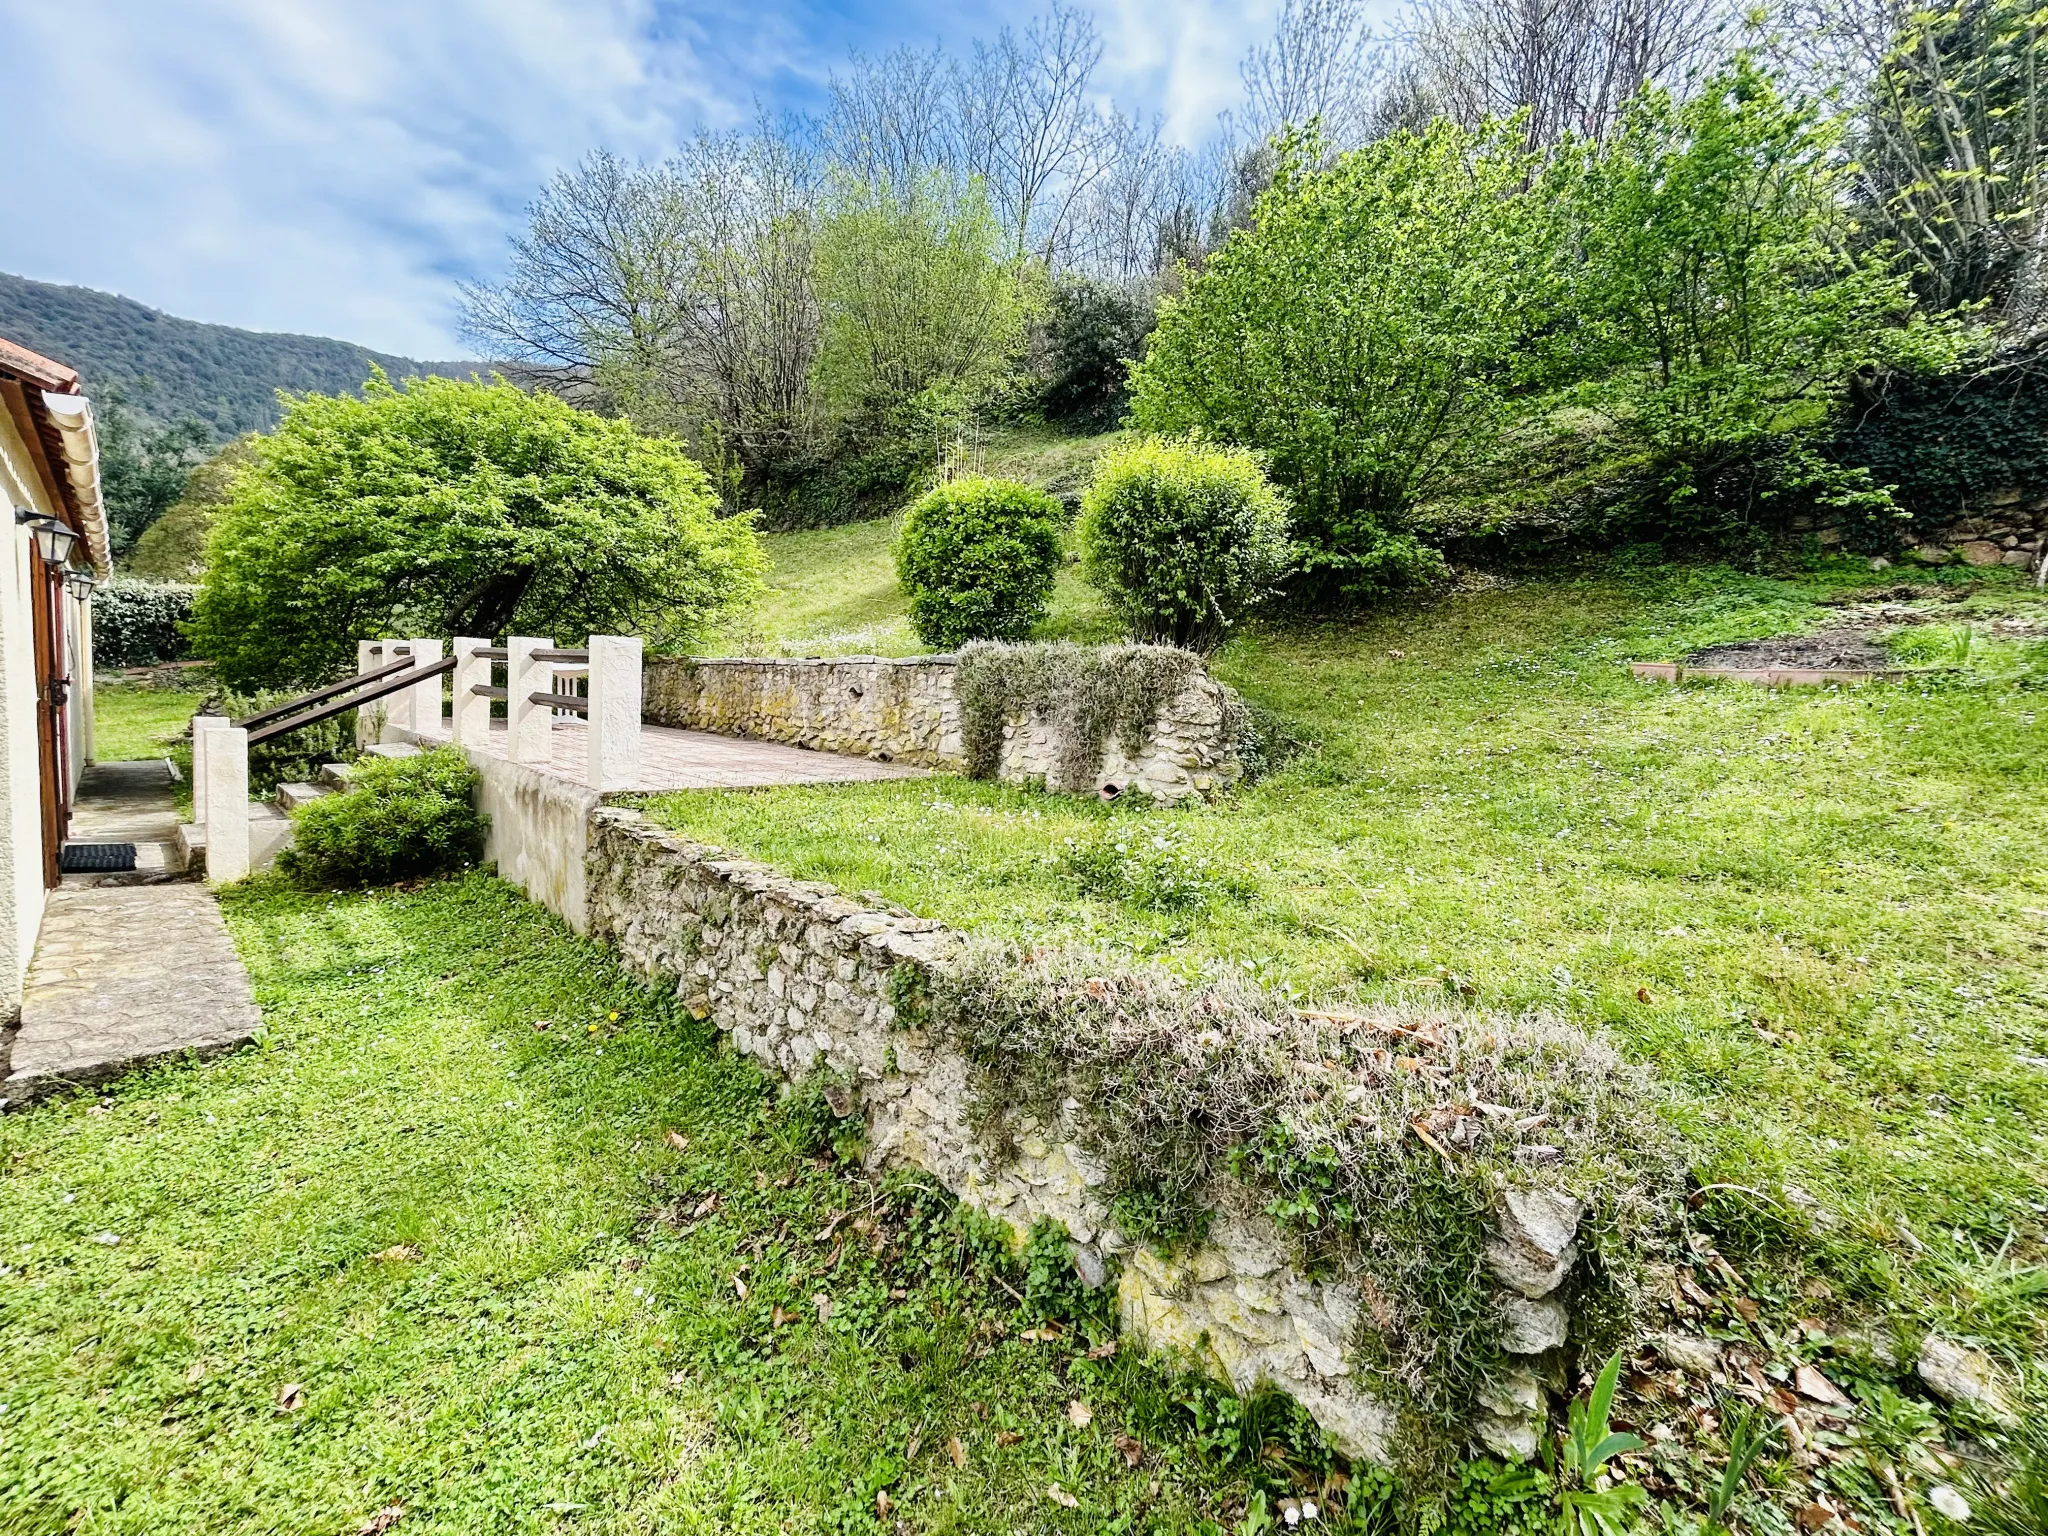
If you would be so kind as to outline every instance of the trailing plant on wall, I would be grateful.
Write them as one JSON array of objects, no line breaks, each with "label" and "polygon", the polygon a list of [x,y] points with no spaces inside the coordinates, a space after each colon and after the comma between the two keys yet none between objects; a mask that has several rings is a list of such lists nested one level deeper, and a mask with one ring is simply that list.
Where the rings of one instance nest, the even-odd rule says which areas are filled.
[{"label": "trailing plant on wall", "polygon": [[1089,954],[1018,950],[983,941],[900,996],[898,1005],[969,1059],[976,1130],[1001,1138],[1015,1116],[1069,1126],[1107,1170],[1112,1209],[1127,1236],[1169,1247],[1198,1240],[1220,1202],[1258,1205],[1293,1238],[1305,1271],[1342,1274],[1360,1284],[1370,1314],[1356,1350],[1358,1366],[1404,1409],[1402,1444],[1414,1470],[1441,1476],[1483,1379],[1501,1363],[1501,1317],[1482,1251],[1501,1188],[1536,1184],[1566,1190],[1586,1203],[1572,1311],[1588,1328],[1573,1344],[1605,1353],[1648,1303],[1646,1268],[1676,1228],[1684,1162],[1658,1114],[1655,1085],[1603,1040],[1546,1015],[1503,1019],[1456,1011],[1311,1014],[1229,975],[1191,984],[1157,969],[1131,971]]},{"label": "trailing plant on wall", "polygon": [[[994,778],[1000,764],[1004,727],[1013,718],[1032,717],[1052,723],[1057,743],[1056,761],[1047,788],[1064,793],[1090,793],[1105,747],[1113,736],[1130,756],[1140,752],[1160,712],[1200,668],[1199,658],[1184,649],[1152,645],[1083,647],[1066,641],[1022,645],[976,644],[962,649],[955,685],[961,708],[963,745],[969,777]],[[1242,729],[1238,722],[1227,722],[1222,735],[1228,740]]]}]

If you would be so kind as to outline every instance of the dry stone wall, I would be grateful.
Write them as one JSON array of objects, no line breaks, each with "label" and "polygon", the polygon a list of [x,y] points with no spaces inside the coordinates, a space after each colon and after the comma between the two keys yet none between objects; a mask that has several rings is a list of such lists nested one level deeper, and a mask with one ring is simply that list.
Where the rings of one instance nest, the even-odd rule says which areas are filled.
[{"label": "dry stone wall", "polygon": [[[956,772],[967,768],[955,655],[899,659],[863,657],[796,660],[745,658],[656,658],[646,664],[643,718],[655,724],[766,740]],[[1113,796],[1133,789],[1166,801],[1211,795],[1243,777],[1228,690],[1196,667],[1185,685],[1161,706],[1139,750],[1129,753],[1112,734],[1091,777],[1098,792]],[[1056,778],[1060,763],[1060,722],[1023,710],[1006,722],[997,778],[1019,784]]]},{"label": "dry stone wall", "polygon": [[[1351,1361],[1365,1299],[1354,1283],[1313,1279],[1292,1265],[1283,1236],[1233,1188],[1216,1190],[1218,1216],[1200,1248],[1170,1257],[1126,1239],[1110,1217],[1106,1174],[1076,1136],[1079,1102],[1069,1098],[1054,1124],[1025,1118],[1000,1150],[978,1139],[968,1123],[969,1065],[956,1051],[896,1017],[890,979],[899,966],[941,967],[964,941],[939,923],[848,899],[830,886],[801,882],[673,835],[631,810],[601,806],[590,815],[585,890],[588,932],[614,946],[636,973],[666,984],[775,1077],[792,1082],[824,1067],[844,1079],[865,1121],[870,1164],[920,1167],[938,1177],[960,1199],[1024,1232],[1047,1218],[1065,1226],[1083,1282],[1099,1286],[1115,1268],[1123,1331],[1149,1346],[1186,1355],[1245,1391],[1271,1384],[1303,1403],[1339,1449],[1355,1457],[1388,1460],[1393,1412],[1360,1383]],[[1508,1350],[1529,1362],[1488,1387],[1472,1428],[1478,1440],[1498,1451],[1532,1455],[1547,1400],[1537,1366],[1565,1343],[1569,1319],[1557,1296],[1577,1257],[1578,1206],[1561,1195],[1511,1191],[1503,1197],[1487,1258],[1499,1287]]]}]

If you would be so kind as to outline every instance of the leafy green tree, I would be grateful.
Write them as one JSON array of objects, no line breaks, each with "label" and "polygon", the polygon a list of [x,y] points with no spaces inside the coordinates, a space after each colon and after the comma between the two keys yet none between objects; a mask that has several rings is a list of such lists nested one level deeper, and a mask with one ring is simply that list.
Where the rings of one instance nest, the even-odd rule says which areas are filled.
[{"label": "leafy green tree", "polygon": [[359,638],[414,633],[496,637],[515,630],[573,642],[594,631],[640,633],[655,645],[683,645],[753,597],[764,561],[748,518],[722,518],[703,471],[674,443],[508,385],[418,379],[397,390],[376,372],[359,398],[310,395],[292,398],[276,431],[258,442],[214,528],[193,626],[195,647],[233,688],[317,682],[348,670]]},{"label": "leafy green tree", "polygon": [[195,583],[204,574],[206,542],[218,512],[228,503],[236,474],[251,458],[258,434],[246,433],[188,471],[181,496],[136,541],[128,566],[135,574],[159,582]]},{"label": "leafy green tree", "polygon": [[1536,170],[1509,124],[1473,133],[1439,121],[1422,133],[1397,132],[1319,169],[1317,145],[1298,136],[1281,141],[1274,183],[1260,199],[1251,228],[1238,230],[1177,299],[1167,299],[1144,361],[1133,372],[1132,419],[1146,431],[1173,436],[1193,431],[1262,450],[1294,504],[1301,570],[1315,586],[1365,598],[1441,569],[1441,559],[1399,531],[1407,508],[1456,475],[1542,359],[1532,341],[1556,309],[1563,249],[1550,201],[1529,189]]},{"label": "leafy green tree", "polygon": [[849,180],[840,181],[815,243],[815,283],[824,323],[815,376],[828,410],[843,423],[886,422],[922,403],[936,410],[958,409],[1000,389],[1011,377],[1036,300],[1035,287],[1022,265],[1001,258],[1003,234],[980,184],[931,172],[896,192]]},{"label": "leafy green tree", "polygon": [[1572,265],[1570,351],[1586,396],[1650,449],[1663,474],[1665,507],[1681,512],[1730,467],[1765,460],[1775,494],[1800,494],[1881,515],[1889,500],[1867,477],[1831,469],[1808,444],[1854,375],[1881,367],[1934,368],[1953,362],[1964,340],[1956,328],[1917,319],[1908,282],[1880,249],[1857,255],[1844,222],[1851,175],[1839,152],[1842,127],[1807,103],[1786,98],[1749,58],[1737,58],[1682,101],[1660,88],[1641,92],[1606,145],[1560,161],[1551,178],[1575,209],[1579,260]]}]

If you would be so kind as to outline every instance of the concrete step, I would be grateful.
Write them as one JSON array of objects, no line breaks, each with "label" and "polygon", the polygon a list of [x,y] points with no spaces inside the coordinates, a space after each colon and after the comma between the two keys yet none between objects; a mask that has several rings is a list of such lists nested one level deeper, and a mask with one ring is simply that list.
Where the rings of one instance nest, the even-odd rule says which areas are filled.
[{"label": "concrete step", "polygon": [[315,783],[328,789],[336,791],[347,788],[351,778],[351,767],[344,763],[325,763],[319,768],[315,776]]},{"label": "concrete step", "polygon": [[422,749],[413,743],[381,743],[368,746],[363,749],[363,754],[387,758],[401,759],[420,755]]},{"label": "concrete step", "polygon": [[[249,841],[252,873],[271,867],[280,851],[292,842],[292,825],[288,815],[273,802],[252,802],[249,807]],[[200,875],[206,871],[207,828],[187,822],[179,824],[177,850],[187,874]]]},{"label": "concrete step", "polygon": [[274,798],[275,804],[287,814],[300,807],[333,793],[331,789],[315,783],[299,782],[286,782],[278,785]]}]

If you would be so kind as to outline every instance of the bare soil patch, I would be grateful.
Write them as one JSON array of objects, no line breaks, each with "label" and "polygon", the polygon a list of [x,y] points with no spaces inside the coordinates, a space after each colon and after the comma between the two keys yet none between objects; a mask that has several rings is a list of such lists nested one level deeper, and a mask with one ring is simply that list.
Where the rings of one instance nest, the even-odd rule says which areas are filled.
[{"label": "bare soil patch", "polygon": [[1804,636],[1789,636],[1722,644],[1698,650],[1684,658],[1686,665],[1751,668],[1786,667],[1792,668],[1876,670],[1889,666],[1888,654],[1872,643],[1867,634],[1857,630],[1837,629]]}]

